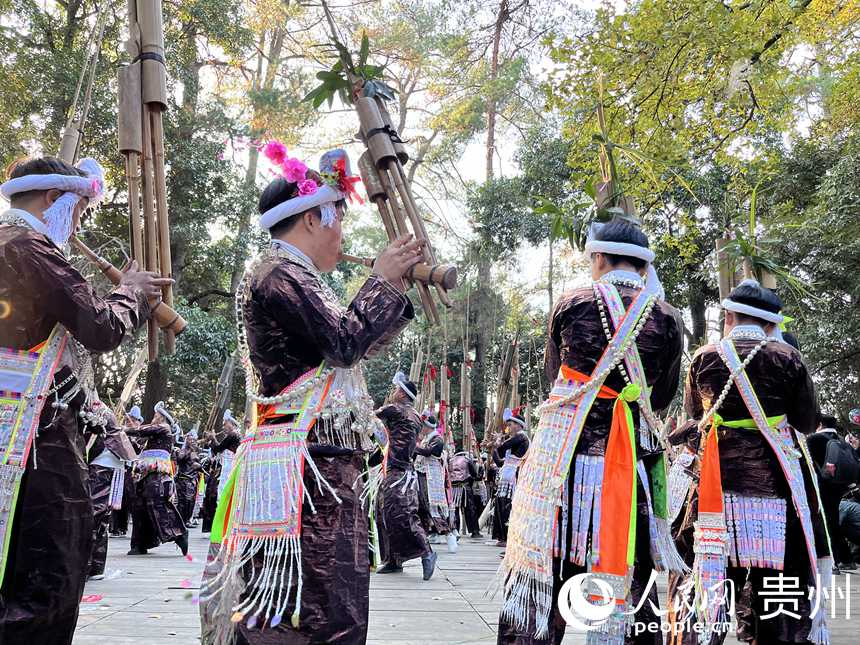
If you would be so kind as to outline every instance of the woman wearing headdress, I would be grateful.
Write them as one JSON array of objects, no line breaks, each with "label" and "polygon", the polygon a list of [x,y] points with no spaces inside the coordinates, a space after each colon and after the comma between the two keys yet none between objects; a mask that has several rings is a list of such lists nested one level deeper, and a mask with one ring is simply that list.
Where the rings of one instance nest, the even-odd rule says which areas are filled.
[{"label": "woman wearing headdress", "polygon": [[415,469],[417,473],[419,490],[419,516],[431,543],[438,541],[447,541],[450,552],[457,552],[457,537],[451,532],[449,506],[445,484],[446,480],[446,467],[443,457],[445,447],[443,437],[439,434],[437,418],[427,410],[422,416],[422,424],[418,444],[415,449]]},{"label": "woman wearing headdress", "polygon": [[143,447],[134,465],[133,475],[136,482],[136,495],[132,515],[133,524],[130,549],[127,555],[146,555],[148,550],[168,542],[175,542],[184,556],[188,551],[188,534],[182,517],[177,507],[172,453],[176,435],[181,433],[178,424],[162,402],[155,405],[152,421],[134,430],[128,430],[126,434],[143,439]]},{"label": "woman wearing headdress", "polygon": [[207,437],[207,443],[209,447],[209,455],[203,465],[205,481],[205,490],[203,503],[201,509],[202,531],[205,535],[211,532],[213,522],[220,494],[226,486],[231,472],[236,453],[240,445],[242,436],[239,431],[239,423],[230,410],[226,409],[222,418],[222,431],[219,435],[212,434]]},{"label": "woman wearing headdress", "polygon": [[204,642],[274,643],[365,642],[368,622],[368,511],[360,483],[379,423],[360,368],[361,360],[398,334],[415,314],[403,290],[402,275],[420,259],[421,243],[403,237],[394,242],[377,257],[372,273],[347,307],[342,306],[323,275],[334,270],[340,258],[347,199],[357,198],[346,152],[337,149],[322,156],[319,173],[308,169],[301,161],[288,157],[282,144],[270,142],[263,151],[283,173],[264,190],[259,203],[260,227],[271,235],[271,245],[251,263],[237,291],[239,345],[246,373],[246,393],[254,403],[254,416],[219,504],[212,532],[212,554],[204,574],[201,599]]},{"label": "woman wearing headdress", "polygon": [[525,458],[529,447],[529,439],[525,429],[526,423],[519,409],[511,410],[506,408],[503,413],[503,419],[505,426],[505,438],[492,450],[492,458],[498,469],[492,535],[497,541],[497,546],[506,546],[508,526],[511,509],[511,503],[516,485],[516,479],[519,467]]},{"label": "woman wearing headdress", "polygon": [[193,517],[202,467],[196,433],[192,431],[185,435],[183,445],[176,453],[175,459],[176,473],[174,480],[176,487],[177,506],[181,516],[187,528],[192,528],[197,525]]},{"label": "woman wearing headdress", "polygon": [[[534,432],[525,462],[519,466],[500,578],[505,594],[498,632],[498,643],[561,643],[567,625],[559,608],[559,593],[564,583],[588,580],[583,588],[572,590],[584,600],[604,605],[587,636],[588,644],[662,643],[659,621],[650,606],[657,606],[656,588],[634,616],[653,569],[684,569],[672,542],[665,502],[665,465],[658,440],[661,427],[655,412],[667,408],[677,389],[682,351],[682,324],[679,312],[666,302],[652,264],[654,254],[638,225],[624,216],[592,228],[585,250],[590,263],[592,283],[561,296],[550,315],[545,364],[547,377],[554,385],[548,400],[539,407],[540,420]],[[637,636],[625,637],[634,620],[637,624]]]},{"label": "woman wearing headdress", "polygon": [[0,411],[0,448],[5,456],[0,469],[0,508],[0,643],[71,643],[91,551],[93,514],[79,413],[95,396],[89,352],[110,352],[118,347],[126,335],[143,324],[150,314],[149,300],[160,297],[160,287],[171,282],[129,266],[119,286],[101,299],[66,256],[69,238],[76,231],[87,208],[98,203],[103,193],[103,170],[94,159],[82,159],[76,167],[49,156],[15,163],[0,191],[11,207],[0,215],[0,372],[0,391],[5,391]]}]

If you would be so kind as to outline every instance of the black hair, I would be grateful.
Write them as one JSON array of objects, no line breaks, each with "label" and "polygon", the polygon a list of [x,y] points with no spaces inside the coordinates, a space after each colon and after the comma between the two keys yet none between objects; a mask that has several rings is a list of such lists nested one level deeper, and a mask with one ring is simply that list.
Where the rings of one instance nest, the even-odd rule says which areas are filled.
[{"label": "black hair", "polygon": [[[615,218],[600,228],[595,235],[595,240],[631,244],[645,248],[649,248],[648,238],[636,224],[628,220],[620,218]],[[601,252],[612,267],[616,266],[622,262],[628,262],[638,270],[642,270],[647,266],[647,262],[639,258]]]},{"label": "black hair", "polygon": [[[86,172],[58,158],[50,156],[43,157],[23,158],[13,162],[6,169],[7,179],[14,179],[29,175],[46,175],[53,174],[86,177]],[[17,193],[10,198],[14,201],[29,198],[44,191],[40,189]]]},{"label": "black hair", "polygon": [[797,350],[802,351],[799,341],[796,336],[796,335],[790,332],[783,332],[782,336],[785,343],[791,346]]},{"label": "black hair", "polygon": [[753,281],[745,281],[740,284],[730,293],[729,298],[732,301],[754,307],[768,312],[777,314],[782,310],[783,304],[779,297],[773,290],[765,288]]},{"label": "black hair", "polygon": [[429,415],[426,419],[426,423],[430,425],[435,427],[438,423],[436,417],[432,415]]},{"label": "black hair", "polygon": [[819,412],[818,417],[818,422],[822,427],[827,428],[837,429],[839,426],[838,421],[835,416],[829,415],[824,414]]},{"label": "black hair", "polygon": [[[289,181],[280,175],[274,179],[263,191],[258,202],[258,212],[262,214],[288,200],[298,196],[298,183]],[[271,237],[278,237],[290,231],[301,218],[292,215],[281,220],[269,229]],[[335,209],[346,209],[346,201],[342,199],[335,202]],[[321,211],[319,205],[308,209],[308,211],[321,218]],[[306,177],[316,179],[317,174],[310,171]]]}]

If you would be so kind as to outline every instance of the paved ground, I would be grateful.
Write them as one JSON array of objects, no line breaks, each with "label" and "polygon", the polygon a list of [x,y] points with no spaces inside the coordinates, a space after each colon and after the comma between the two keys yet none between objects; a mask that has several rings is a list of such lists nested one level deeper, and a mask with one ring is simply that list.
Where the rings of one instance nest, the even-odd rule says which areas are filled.
[{"label": "paved ground", "polygon": [[[207,542],[197,529],[191,535],[192,561],[186,561],[172,544],[161,547],[142,557],[127,557],[128,538],[110,539],[107,579],[87,584],[74,645],[148,645],[164,643],[196,644],[200,640],[195,600]],[[484,598],[484,591],[498,565],[500,549],[475,540],[463,539],[458,555],[450,555],[440,546],[439,570],[430,582],[422,581],[419,561],[408,563],[402,575],[371,576],[369,644],[382,645],[422,645],[494,643],[499,600]],[[843,617],[834,624],[832,645],[856,645],[858,627]],[[850,587],[854,605],[860,607],[860,575]],[[570,632],[564,641],[565,645],[580,645],[586,641],[583,635]],[[843,575],[837,581],[844,587],[846,579]],[[839,615],[845,616],[843,603]],[[731,637],[727,643],[737,643]]]}]

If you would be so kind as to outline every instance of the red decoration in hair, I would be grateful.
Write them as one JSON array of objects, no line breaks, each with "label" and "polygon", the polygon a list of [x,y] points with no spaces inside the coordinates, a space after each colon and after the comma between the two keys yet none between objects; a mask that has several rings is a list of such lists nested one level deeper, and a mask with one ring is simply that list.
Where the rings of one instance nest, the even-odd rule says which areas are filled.
[{"label": "red decoration in hair", "polygon": [[334,162],[333,167],[337,175],[337,187],[342,193],[346,194],[349,201],[352,202],[353,196],[357,200],[359,204],[365,203],[356,190],[355,185],[362,180],[357,176],[348,176],[346,173],[346,161],[343,157]]}]

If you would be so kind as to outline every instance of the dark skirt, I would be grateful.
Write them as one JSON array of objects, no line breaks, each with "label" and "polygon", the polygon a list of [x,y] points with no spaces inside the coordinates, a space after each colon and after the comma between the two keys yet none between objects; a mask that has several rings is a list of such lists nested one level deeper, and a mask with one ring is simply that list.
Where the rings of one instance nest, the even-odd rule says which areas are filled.
[{"label": "dark skirt", "polygon": [[[774,597],[774,591],[765,591],[764,578],[782,575],[787,578],[796,578],[803,590],[812,582],[805,540],[800,522],[789,500],[787,507],[784,565],[783,572],[755,567],[750,569],[728,566],[725,577],[731,581],[736,594],[737,637],[739,641],[764,643],[776,645],[806,643],[811,627],[811,607],[809,595],[797,596],[797,607],[787,604],[789,611],[801,615],[798,619],[783,613],[762,621],[758,616],[773,613],[777,603],[771,602],[766,611],[763,603],[767,596]],[[694,493],[686,510],[679,515],[673,527],[677,549],[691,567],[694,559],[693,542],[693,521],[697,517],[698,495]],[[828,554],[823,522],[817,502],[810,503],[818,557]],[[673,626],[673,634],[668,641],[669,645],[698,645],[698,634],[682,629],[682,625]],[[688,579],[677,575],[669,575],[669,599],[674,599]],[[712,635],[709,645],[719,645],[725,641],[727,633]],[[808,473],[804,471],[808,498],[814,500],[814,492],[808,479]],[[670,611],[669,620],[676,624],[678,618]]]},{"label": "dark skirt", "polygon": [[137,483],[137,494],[133,510],[133,521],[131,543],[133,549],[148,549],[156,547],[160,544],[177,540],[186,534],[186,528],[174,500],[174,483],[170,475],[156,474],[148,475]]},{"label": "dark skirt", "polygon": [[190,522],[192,518],[199,480],[194,473],[190,476],[178,475],[175,479],[177,503],[177,507],[180,513],[181,518],[186,524]]},{"label": "dark skirt", "polygon": [[[648,582],[654,567],[650,551],[650,538],[648,514],[644,491],[639,481],[637,498],[641,503],[637,505],[636,537],[633,575],[630,594],[633,608],[639,606],[644,593],[648,591],[648,599],[634,617],[635,622],[646,627],[639,635],[629,635],[625,640],[626,645],[662,645],[663,638],[659,628],[661,621],[651,607],[660,607],[656,584],[648,590]],[[520,631],[500,619],[497,640],[499,644],[534,645],[560,645],[565,635],[566,623],[558,609],[558,598],[561,587],[569,578],[587,571],[586,566],[579,566],[566,559],[553,558],[553,598],[547,638],[537,639],[534,634],[534,605],[529,607],[531,629]],[[569,510],[573,503],[572,493],[576,467],[575,461],[570,467],[567,505]],[[566,543],[571,544],[572,522],[567,528],[568,533]],[[508,516],[510,513],[510,500],[508,499]],[[496,503],[505,499],[497,496]]]},{"label": "dark skirt", "polygon": [[480,497],[473,494],[473,486],[471,482],[464,482],[462,483],[454,483],[453,488],[454,498],[456,503],[454,509],[454,528],[458,529],[461,534],[470,533],[474,535],[480,533],[478,523],[480,513],[476,504],[476,496],[480,502]]},{"label": "dark skirt", "polygon": [[201,529],[202,533],[210,533],[218,502],[218,484],[219,476],[210,474],[205,476],[205,486],[204,499],[201,508],[200,515],[202,523]]},{"label": "dark skirt", "polygon": [[111,488],[114,472],[113,468],[97,465],[89,465],[89,478],[93,508],[93,546],[89,566],[88,576],[100,575],[104,573],[108,549],[108,531],[111,517],[110,498]]},{"label": "dark skirt", "polygon": [[429,554],[430,550],[426,535],[419,519],[418,510],[418,494],[414,482],[404,490],[404,483],[405,471],[390,468],[380,488],[381,541],[385,545],[381,548],[388,563],[399,565],[409,560]]},{"label": "dark skirt", "polygon": [[128,523],[136,494],[135,483],[132,474],[132,468],[127,465],[124,480],[123,495],[120,509],[111,511],[110,520],[110,534],[125,535],[128,529]]},{"label": "dark skirt", "polygon": [[495,499],[495,503],[493,511],[493,518],[492,537],[497,540],[503,542],[507,542],[508,528],[512,506],[512,502],[511,498],[503,497],[497,495]]},{"label": "dark skirt", "polygon": [[93,538],[93,517],[88,468],[83,456],[85,451],[83,435],[78,426],[78,408],[72,406],[59,412],[50,427],[46,427],[56,411],[48,406],[43,413],[39,431],[19,492],[9,550],[9,556],[0,593],[0,644],[68,645],[72,641],[87,573]]}]

